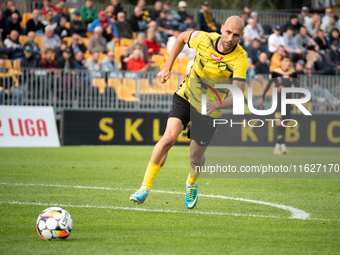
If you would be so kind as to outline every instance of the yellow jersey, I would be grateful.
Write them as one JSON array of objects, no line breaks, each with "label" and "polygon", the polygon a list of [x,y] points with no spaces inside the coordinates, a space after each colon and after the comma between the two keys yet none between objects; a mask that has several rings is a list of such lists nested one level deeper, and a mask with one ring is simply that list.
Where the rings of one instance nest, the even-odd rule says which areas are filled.
[{"label": "yellow jersey", "polygon": [[[196,49],[196,57],[188,75],[180,86],[176,93],[188,101],[197,111],[201,113],[201,98],[202,94],[207,94],[207,99],[213,101],[217,102],[226,98],[229,92],[229,89],[218,89],[208,92],[218,84],[232,84],[230,78],[244,81],[246,80],[247,62],[247,55],[244,49],[238,44],[228,53],[223,53],[217,50],[217,46],[221,37],[218,33],[209,33],[201,31],[193,31],[189,37],[188,46]],[[214,118],[220,118],[223,110],[216,110],[208,115]],[[219,96],[219,99],[215,93],[216,91]],[[211,98],[212,95],[215,98]]]}]

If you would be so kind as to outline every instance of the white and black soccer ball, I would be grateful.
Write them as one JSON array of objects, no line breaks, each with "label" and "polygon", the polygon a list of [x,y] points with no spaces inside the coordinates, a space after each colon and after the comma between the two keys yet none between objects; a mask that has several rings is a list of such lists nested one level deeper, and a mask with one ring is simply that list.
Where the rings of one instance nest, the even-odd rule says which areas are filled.
[{"label": "white and black soccer ball", "polygon": [[44,210],[39,216],[36,223],[37,231],[40,237],[44,240],[57,240],[66,239],[71,233],[73,227],[73,223],[71,215],[65,210],[61,208],[57,207],[51,207]]}]

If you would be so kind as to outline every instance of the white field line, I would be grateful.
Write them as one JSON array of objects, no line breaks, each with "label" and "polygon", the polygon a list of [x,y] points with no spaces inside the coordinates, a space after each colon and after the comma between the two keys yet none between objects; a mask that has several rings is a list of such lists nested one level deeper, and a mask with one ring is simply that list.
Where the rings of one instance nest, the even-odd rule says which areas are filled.
[{"label": "white field line", "polygon": [[[217,195],[211,195],[199,194],[199,196],[204,197],[224,199],[246,202],[271,206],[276,208],[285,210],[291,212],[290,219],[299,219],[303,220],[310,219],[310,214],[302,210],[293,207],[280,204],[273,203],[255,200],[242,198],[236,198]],[[111,209],[132,210],[146,211],[159,212],[186,213],[210,214],[219,215],[249,216],[258,217],[283,218],[279,216],[270,216],[247,214],[239,214],[235,213],[231,214],[226,213],[212,212],[184,211],[153,210],[149,209],[138,208],[118,207],[106,207],[83,205],[74,207],[82,207],[105,208]],[[100,187],[78,186],[65,185],[45,184],[38,184],[26,183],[28,184],[20,183],[0,183],[0,185],[28,186],[56,187],[68,188],[85,189],[109,190],[130,191],[135,191],[135,189],[126,189],[118,188]],[[184,195],[184,192],[165,191],[159,190],[153,190],[152,192],[175,194]],[[14,201],[10,201],[6,202],[4,201],[0,203],[17,203]],[[72,205],[63,205],[68,206],[72,207]]]}]

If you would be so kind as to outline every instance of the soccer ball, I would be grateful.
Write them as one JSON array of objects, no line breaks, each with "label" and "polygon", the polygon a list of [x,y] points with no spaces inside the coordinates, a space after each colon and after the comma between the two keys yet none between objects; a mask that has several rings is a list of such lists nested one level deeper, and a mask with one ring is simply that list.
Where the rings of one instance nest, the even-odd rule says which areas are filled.
[{"label": "soccer ball", "polygon": [[44,210],[39,216],[36,223],[37,231],[40,237],[44,240],[57,240],[66,239],[70,234],[72,230],[73,226],[73,222],[70,214],[65,210],[61,208],[57,207],[51,207]]}]

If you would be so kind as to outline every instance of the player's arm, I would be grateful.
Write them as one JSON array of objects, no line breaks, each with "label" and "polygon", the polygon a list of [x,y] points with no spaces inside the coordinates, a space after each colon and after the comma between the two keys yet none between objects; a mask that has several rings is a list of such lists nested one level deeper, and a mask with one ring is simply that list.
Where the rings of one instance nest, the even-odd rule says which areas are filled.
[{"label": "player's arm", "polygon": [[187,31],[179,34],[173,47],[171,51],[168,59],[165,65],[163,70],[159,72],[157,76],[160,82],[164,83],[169,79],[171,75],[171,71],[173,64],[177,57],[181,52],[186,44],[188,43],[190,36],[192,32],[191,31]]}]

